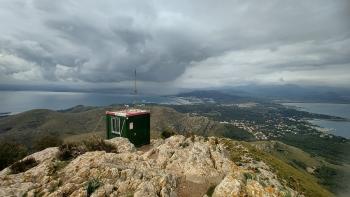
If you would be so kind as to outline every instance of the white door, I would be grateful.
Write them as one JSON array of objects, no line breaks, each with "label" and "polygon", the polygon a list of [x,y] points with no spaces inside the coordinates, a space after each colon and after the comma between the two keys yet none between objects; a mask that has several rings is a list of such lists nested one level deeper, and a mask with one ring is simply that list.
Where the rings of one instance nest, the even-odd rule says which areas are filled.
[{"label": "white door", "polygon": [[111,131],[114,135],[115,134],[119,135],[119,137],[121,136],[121,132],[120,131],[121,128],[120,125],[121,127],[120,122],[120,118],[118,117],[112,117],[111,120]]}]

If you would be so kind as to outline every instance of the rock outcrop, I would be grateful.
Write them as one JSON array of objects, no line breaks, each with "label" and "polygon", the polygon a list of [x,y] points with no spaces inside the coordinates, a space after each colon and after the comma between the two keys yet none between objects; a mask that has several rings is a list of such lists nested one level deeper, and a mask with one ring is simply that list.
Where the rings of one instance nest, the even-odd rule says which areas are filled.
[{"label": "rock outcrop", "polygon": [[297,192],[281,184],[277,177],[265,163],[255,161],[250,158],[245,158],[248,162],[243,165],[237,166],[230,158],[229,153],[221,139],[212,137],[207,138],[196,136],[187,138],[177,135],[164,140],[160,139],[152,140],[151,144],[137,149],[124,137],[105,141],[118,149],[118,153],[107,153],[103,151],[87,152],[70,161],[61,161],[57,159],[58,148],[49,148],[29,156],[38,160],[38,165],[22,173],[14,174],[7,168],[0,172],[0,196],[89,196],[143,196],[166,196],[170,197],[181,196],[247,196],[298,196]]}]

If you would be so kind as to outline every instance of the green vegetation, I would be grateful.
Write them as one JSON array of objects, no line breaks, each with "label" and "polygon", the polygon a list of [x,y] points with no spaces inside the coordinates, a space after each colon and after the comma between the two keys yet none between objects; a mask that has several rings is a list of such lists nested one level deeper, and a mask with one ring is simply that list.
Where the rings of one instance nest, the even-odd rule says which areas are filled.
[{"label": "green vegetation", "polygon": [[98,136],[91,136],[86,139],[82,141],[82,144],[86,151],[97,151],[114,152],[118,153],[117,152],[116,148],[110,144],[106,143],[104,139]]},{"label": "green vegetation", "polygon": [[94,179],[89,180],[87,183],[86,189],[87,193],[87,196],[91,196],[92,193],[103,184],[99,181],[100,180],[94,178]]},{"label": "green vegetation", "polygon": [[28,170],[37,165],[38,165],[38,162],[33,158],[26,158],[28,159],[21,160],[16,162],[10,166],[11,173],[14,174],[15,174],[27,171]]},{"label": "green vegetation", "polygon": [[[36,141],[43,136],[52,136],[63,139],[63,136],[68,135],[87,133],[94,131],[97,123],[100,118],[108,108],[98,108],[98,109],[86,107],[86,110],[82,109],[75,111],[74,109],[62,112],[43,109],[32,110],[0,119],[0,139],[7,139],[12,138],[17,140],[19,144],[24,144],[30,152],[37,151],[32,149]],[[105,124],[99,124],[95,131],[105,131]]]},{"label": "green vegetation", "polygon": [[307,167],[305,163],[301,161],[293,159],[291,162],[289,162],[290,165],[296,168],[300,168],[304,170],[306,170],[306,166]]},{"label": "green vegetation", "polygon": [[63,144],[63,141],[58,136],[50,135],[46,134],[48,135],[45,135],[41,136],[34,140],[33,145],[33,150],[36,152],[45,149],[49,147],[57,147]]},{"label": "green vegetation", "polygon": [[251,141],[256,139],[255,138],[252,134],[248,132],[243,129],[233,126],[235,125],[228,124],[223,126],[225,129],[217,136],[225,137],[237,140]]},{"label": "green vegetation", "polygon": [[209,187],[206,193],[207,196],[211,197],[213,194],[215,190],[216,186],[217,185],[213,185]]},{"label": "green vegetation", "polygon": [[[276,143],[272,152],[261,150],[272,157],[282,160],[284,171],[290,167],[295,170],[299,170],[301,174],[313,179],[312,183],[318,182],[331,191],[336,191],[344,189],[350,175],[349,169],[350,159],[350,141],[344,138],[333,136],[321,137],[321,133],[309,125],[303,118],[317,118],[336,119],[338,118],[289,109],[278,104],[266,103],[258,103],[252,107],[240,107],[233,105],[210,104],[165,106],[147,106],[152,110],[151,129],[151,137],[156,138],[160,137],[167,138],[176,133],[189,136],[197,135],[227,137],[232,139],[248,141],[252,144],[268,143],[272,140],[278,140],[284,143]],[[102,140],[105,130],[104,123],[97,126],[96,133],[102,137],[94,139],[81,140],[91,135],[98,121],[105,110],[116,110],[120,106],[106,107],[92,107],[78,106],[71,109],[61,111],[41,110],[33,110],[0,119],[0,170],[6,167],[30,153],[52,146],[59,146],[59,160],[68,161],[87,151],[101,150],[109,153],[118,151]],[[254,135],[247,131],[247,127],[252,130],[262,132],[269,141],[257,141]],[[241,154],[237,152],[231,154],[232,160],[240,166]],[[286,179],[292,183],[300,182],[294,174],[292,179]],[[233,125],[231,121],[237,121],[245,126]],[[263,160],[267,155],[255,158]],[[306,170],[315,169],[314,174]],[[183,143],[181,147],[186,148],[187,144]],[[8,139],[17,139],[15,143]],[[60,140],[64,138],[65,144]],[[227,123],[219,123],[225,121]]]},{"label": "green vegetation", "polygon": [[[283,143],[277,143],[275,149],[271,153],[276,157],[303,173],[307,174],[331,191],[337,193],[346,187],[350,177],[349,167],[344,167],[350,165],[350,141],[344,138],[335,136],[326,136],[314,128],[304,118],[315,118],[341,120],[342,118],[310,113],[293,109],[287,108],[278,104],[270,103],[260,103],[253,107],[243,108],[233,105],[220,105],[214,104],[198,105],[174,106],[175,109],[182,112],[205,116],[217,121],[225,121],[227,122],[234,121],[251,130],[264,133],[268,140],[278,140],[284,143],[302,149],[297,150],[281,145]],[[210,135],[221,136],[239,140],[250,141],[248,132],[244,130],[238,133],[236,128],[226,129],[222,129],[222,127],[215,127],[214,132],[207,134]],[[309,174],[307,167],[311,170],[323,164],[332,167],[336,171],[336,175],[329,174],[328,178],[323,181],[319,175]],[[239,154],[233,154],[232,158],[239,166],[241,158]],[[301,150],[306,151],[301,154]],[[224,125],[228,127],[229,123]],[[231,130],[235,132],[228,132]]]},{"label": "green vegetation", "polygon": [[[297,167],[301,167],[301,169],[306,170],[302,167],[306,166],[313,167],[318,166],[322,163],[325,162],[319,157],[313,157],[308,153],[296,147],[288,145],[278,141],[257,141],[250,143],[250,144],[263,151],[267,152],[280,159],[287,163],[292,163]],[[300,164],[295,164],[298,163]]]},{"label": "green vegetation", "polygon": [[27,155],[27,151],[26,147],[17,143],[10,141],[0,141],[0,170],[2,170],[4,168],[21,159]]},{"label": "green vegetation", "polygon": [[85,139],[80,142],[71,142],[63,144],[59,147],[58,159],[65,161],[73,159],[82,154],[86,152],[93,151],[100,151],[113,152],[117,153],[117,149],[113,146],[112,145],[105,142],[101,137],[97,136],[92,136],[86,139]]},{"label": "green vegetation", "polygon": [[243,173],[243,175],[245,179],[246,180],[250,179],[254,180],[255,179],[253,174],[248,172],[244,172],[246,173]]},{"label": "green vegetation", "polygon": [[66,134],[62,136],[63,142],[64,143],[68,143],[79,142],[83,139],[90,138],[88,137],[95,136],[99,136],[101,138],[105,138],[106,134],[106,131],[100,131],[98,132],[93,132],[78,134],[70,135]]},{"label": "green vegetation", "polygon": [[78,144],[74,143],[66,143],[68,144],[64,144],[59,147],[58,159],[62,160],[63,161],[71,160],[71,159],[75,158],[80,155],[86,152],[86,151],[83,147]]},{"label": "green vegetation", "polygon": [[282,179],[287,181],[287,185],[292,188],[302,192],[306,194],[306,196],[333,196],[329,192],[316,183],[316,180],[310,175],[306,173],[301,172],[280,160],[271,156],[271,155],[265,153],[257,150],[249,145],[245,145],[253,155],[268,164],[276,170],[277,176],[281,178]]},{"label": "green vegetation", "polygon": [[322,157],[316,157],[309,154],[296,147],[285,144],[281,142],[275,141],[258,141],[256,142],[251,142],[250,144],[259,149],[270,154],[275,157],[287,163],[302,172],[307,173],[313,176],[317,181],[320,184],[332,192],[336,194],[347,193],[349,192],[348,184],[350,175],[350,170],[349,165],[335,165],[328,162]]},{"label": "green vegetation", "polygon": [[246,154],[258,161],[260,160],[263,161],[271,167],[275,172],[280,180],[280,182],[285,184],[289,187],[303,193],[307,196],[311,196],[320,197],[324,196],[326,197],[333,196],[333,194],[323,188],[318,184],[316,179],[311,175],[296,169],[288,164],[266,152],[258,150],[247,142],[235,142],[240,145],[249,150],[246,153],[243,148],[237,148],[233,141],[226,140],[225,143],[229,150],[232,158],[237,158],[237,155],[242,155]]},{"label": "green vegetation", "polygon": [[161,138],[164,139],[168,138],[176,134],[176,133],[168,129],[164,129],[161,133]]},{"label": "green vegetation", "polygon": [[278,140],[285,143],[299,148],[313,155],[317,156],[321,156],[325,158],[327,162],[332,163],[336,165],[340,165],[344,163],[350,164],[350,154],[348,150],[350,150],[350,143],[348,140],[344,140],[344,138],[337,137],[333,137],[333,139],[326,138],[322,138],[317,135],[301,135],[303,136],[295,135],[286,135]]},{"label": "green vegetation", "polygon": [[341,168],[335,167],[331,167],[326,165],[322,165],[315,170],[315,176],[319,179],[319,183],[326,186],[328,188],[332,191],[337,194],[340,193],[348,193],[350,192],[350,188],[348,188],[349,179],[350,175],[350,170],[348,169]]}]

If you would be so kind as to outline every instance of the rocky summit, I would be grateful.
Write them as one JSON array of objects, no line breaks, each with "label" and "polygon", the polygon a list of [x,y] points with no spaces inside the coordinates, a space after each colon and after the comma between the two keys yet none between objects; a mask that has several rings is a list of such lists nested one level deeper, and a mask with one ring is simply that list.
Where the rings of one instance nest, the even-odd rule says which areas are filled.
[{"label": "rocky summit", "polygon": [[[227,149],[227,139],[222,138],[193,136],[187,138],[180,135],[176,135],[169,138],[152,140],[150,145],[136,148],[126,138],[116,138],[104,141],[117,149],[117,153],[108,153],[104,151],[85,152],[77,157],[67,161],[60,161],[57,156],[60,150],[56,147],[49,148],[31,155],[23,159],[34,158],[38,164],[23,172],[14,174],[9,167],[0,172],[0,196],[141,196],[167,196],[171,197],[180,196],[277,196],[300,196],[301,194],[285,185],[267,164],[261,161],[257,161],[247,155],[241,154],[242,162],[238,164],[231,160],[230,152],[233,148]],[[237,149],[242,150],[239,144],[235,144]]]}]

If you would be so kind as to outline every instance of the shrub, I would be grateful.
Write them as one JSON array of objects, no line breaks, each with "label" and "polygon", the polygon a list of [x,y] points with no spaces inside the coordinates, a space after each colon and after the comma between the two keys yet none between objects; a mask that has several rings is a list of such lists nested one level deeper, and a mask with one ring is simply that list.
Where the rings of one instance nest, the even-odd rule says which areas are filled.
[{"label": "shrub", "polygon": [[64,144],[59,147],[58,159],[65,161],[75,158],[80,155],[86,152],[86,149],[79,144],[77,143],[66,143],[68,144]]},{"label": "shrub", "polygon": [[11,173],[15,174],[27,171],[28,170],[37,165],[38,165],[38,162],[33,158],[26,158],[28,159],[18,161],[11,165],[10,167]]},{"label": "shrub", "polygon": [[35,140],[34,140],[33,144],[33,148],[35,151],[39,151],[49,147],[55,147],[59,146],[63,144],[63,142],[58,136],[48,135],[50,134],[39,137]]},{"label": "shrub", "polygon": [[211,197],[213,194],[215,190],[216,186],[217,185],[213,185],[209,187],[206,193],[207,196]]},{"label": "shrub", "polygon": [[176,134],[176,133],[167,129],[166,129],[162,131],[161,134],[161,138],[164,139],[168,138]]},{"label": "shrub", "polygon": [[4,168],[21,159],[27,155],[27,148],[23,145],[14,142],[8,141],[0,141],[0,170],[2,170]]},{"label": "shrub", "polygon": [[94,178],[94,179],[89,180],[86,187],[87,192],[87,196],[91,196],[92,193],[103,184],[99,181],[100,180]]},{"label": "shrub", "polygon": [[87,152],[88,151],[99,151],[112,152],[116,152],[118,151],[114,149],[116,148],[110,144],[107,144],[105,141],[105,140],[98,136],[94,136],[90,137],[85,140],[83,140],[83,144]]},{"label": "shrub", "polygon": [[116,153],[117,151],[114,146],[105,142],[101,137],[97,136],[93,136],[79,142],[62,144],[59,148],[58,159],[64,161],[65,161],[76,158],[76,157],[89,151],[99,151],[114,152]]}]

